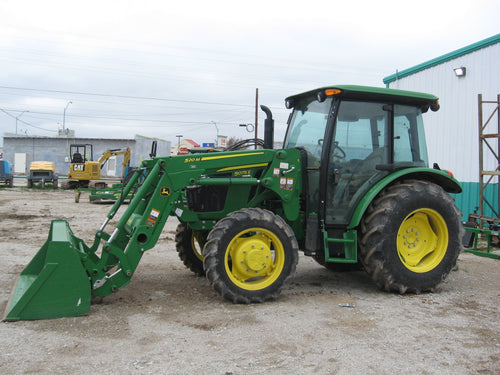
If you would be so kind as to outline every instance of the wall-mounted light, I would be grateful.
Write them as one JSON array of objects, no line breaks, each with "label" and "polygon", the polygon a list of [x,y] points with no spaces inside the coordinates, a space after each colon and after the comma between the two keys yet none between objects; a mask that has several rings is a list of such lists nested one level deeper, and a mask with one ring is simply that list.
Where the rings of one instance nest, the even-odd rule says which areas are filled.
[{"label": "wall-mounted light", "polygon": [[456,76],[459,77],[465,77],[466,75],[466,68],[464,67],[458,67],[460,68],[455,68],[454,71]]}]

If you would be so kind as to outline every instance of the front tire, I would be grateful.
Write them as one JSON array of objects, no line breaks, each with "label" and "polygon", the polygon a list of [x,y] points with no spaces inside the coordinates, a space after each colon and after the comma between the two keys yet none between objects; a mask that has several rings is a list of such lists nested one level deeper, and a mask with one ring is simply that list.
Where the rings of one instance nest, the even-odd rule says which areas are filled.
[{"label": "front tire", "polygon": [[456,263],[458,256],[462,249],[463,228],[461,224],[461,212],[456,208],[453,198],[439,186],[427,181],[409,180],[388,187],[373,201],[362,219],[359,244],[360,258],[365,269],[371,276],[379,288],[403,294],[407,292],[418,293],[432,290],[445,279]]},{"label": "front tire", "polygon": [[255,208],[249,208],[234,212],[218,222],[208,236],[204,251],[204,268],[208,279],[218,293],[225,298],[235,303],[259,303],[277,298],[284,284],[294,275],[298,259],[298,245],[292,229],[282,218],[266,210]]},{"label": "front tire", "polygon": [[206,231],[194,231],[187,225],[181,223],[177,226],[175,238],[176,248],[179,257],[185,266],[198,276],[202,276],[206,274],[203,267],[203,248],[205,244],[207,235]]}]

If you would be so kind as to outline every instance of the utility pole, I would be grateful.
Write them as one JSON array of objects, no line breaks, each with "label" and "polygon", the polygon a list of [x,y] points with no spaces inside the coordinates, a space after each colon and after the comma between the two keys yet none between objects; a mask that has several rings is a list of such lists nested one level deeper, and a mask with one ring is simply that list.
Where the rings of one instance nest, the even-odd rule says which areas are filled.
[{"label": "utility pole", "polygon": [[183,136],[184,135],[176,135],[176,136],[178,139],[178,145],[177,154],[179,153],[180,147],[180,141]]},{"label": "utility pole", "polygon": [[258,88],[256,88],[256,92],[255,107],[255,145],[255,149],[257,149],[258,129]]},{"label": "utility pole", "polygon": [[66,111],[69,105],[72,104],[72,101],[69,101],[64,109],[63,116],[63,134],[65,131],[65,123]]},{"label": "utility pole", "polygon": [[24,111],[16,117],[15,116],[16,122],[16,134],[18,134],[18,119],[26,112],[30,112],[26,110],[27,111]]}]

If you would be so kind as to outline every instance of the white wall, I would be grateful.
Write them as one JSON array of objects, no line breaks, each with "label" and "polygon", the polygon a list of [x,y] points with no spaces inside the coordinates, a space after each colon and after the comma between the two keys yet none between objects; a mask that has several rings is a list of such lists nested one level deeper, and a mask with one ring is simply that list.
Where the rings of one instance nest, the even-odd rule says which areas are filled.
[{"label": "white wall", "polygon": [[[437,161],[441,168],[451,170],[458,180],[464,182],[479,182],[478,94],[483,94],[483,100],[496,101],[500,90],[500,43],[490,46],[395,81],[388,84],[392,88],[426,92],[439,96],[441,108],[438,112],[429,111],[424,117],[429,159],[430,164]],[[498,166],[490,151],[485,149],[485,169],[493,170]],[[464,78],[455,77],[454,69],[462,66],[466,67],[467,71]],[[486,120],[491,114],[494,106],[483,106],[483,116]],[[493,129],[486,129],[491,133],[496,133],[497,117],[493,117]],[[496,139],[489,142],[496,150]]]}]

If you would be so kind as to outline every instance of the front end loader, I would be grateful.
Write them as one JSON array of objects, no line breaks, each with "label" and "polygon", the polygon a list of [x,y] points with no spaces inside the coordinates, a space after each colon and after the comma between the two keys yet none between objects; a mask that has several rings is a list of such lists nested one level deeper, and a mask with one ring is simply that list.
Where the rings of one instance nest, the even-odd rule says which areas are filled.
[{"label": "front end loader", "polygon": [[[459,212],[449,194],[461,192],[460,184],[446,171],[428,167],[423,128],[422,113],[439,108],[436,96],[428,94],[359,86],[329,86],[286,98],[287,107],[292,109],[283,149],[272,150],[273,119],[268,108],[262,107],[267,116],[263,149],[157,157],[143,161],[110,210],[90,246],[74,235],[65,221],[53,221],[48,239],[22,273],[6,311],[5,320],[53,318],[89,313],[91,297],[103,297],[116,292],[129,283],[144,253],[154,247],[169,216],[176,216],[180,223],[176,235],[176,248],[183,263],[196,274],[205,274],[214,289],[223,297],[235,303],[253,303],[276,299],[283,287],[295,272],[299,249],[322,265],[333,270],[362,267],[370,274],[379,288],[400,293],[432,291],[454,267],[461,248],[462,229]],[[114,226],[110,224],[127,197],[132,197]]]},{"label": "front end loader", "polygon": [[[255,207],[267,200],[274,200],[282,212],[293,222],[299,222],[299,200],[301,180],[300,154],[298,150],[277,151],[270,150],[227,152],[158,158],[144,161],[126,186],[120,199],[116,201],[96,234],[93,246],[88,246],[73,234],[65,221],[53,221],[48,240],[22,273],[7,311],[6,320],[31,319],[78,315],[89,312],[91,296],[105,296],[117,291],[128,284],[143,254],[155,245],[170,214],[175,216],[195,230],[210,230],[219,221],[232,212],[247,207]],[[115,228],[108,232],[108,225],[131,190],[137,190]],[[271,245],[264,235],[255,242],[271,251]],[[286,182],[281,185],[275,171],[287,172]],[[258,266],[253,265],[251,276],[265,274]],[[258,262],[262,255],[256,254],[254,262]],[[141,174],[147,175],[138,186]],[[279,218],[273,214],[273,220]]]}]

